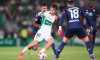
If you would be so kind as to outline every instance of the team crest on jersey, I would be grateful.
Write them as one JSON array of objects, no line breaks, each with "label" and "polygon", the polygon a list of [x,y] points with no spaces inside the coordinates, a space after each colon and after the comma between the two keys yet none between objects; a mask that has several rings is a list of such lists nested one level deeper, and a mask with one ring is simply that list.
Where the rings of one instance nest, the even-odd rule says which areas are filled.
[{"label": "team crest on jersey", "polygon": [[93,13],[91,12],[90,11],[89,16],[93,16]]}]

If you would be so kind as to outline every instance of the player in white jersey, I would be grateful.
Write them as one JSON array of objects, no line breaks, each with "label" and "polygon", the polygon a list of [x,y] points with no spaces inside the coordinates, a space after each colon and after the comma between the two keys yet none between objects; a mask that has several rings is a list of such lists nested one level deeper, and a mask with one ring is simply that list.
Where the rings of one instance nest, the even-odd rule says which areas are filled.
[{"label": "player in white jersey", "polygon": [[51,35],[51,29],[54,22],[57,21],[57,16],[55,14],[58,8],[56,4],[52,4],[50,8],[50,11],[46,11],[46,12],[42,14],[43,13],[39,14],[43,16],[42,19],[41,26],[39,28],[38,32],[37,32],[33,41],[34,42],[32,42],[21,51],[20,54],[19,59],[22,60],[23,58],[24,53],[32,47],[36,45],[38,45],[38,43],[44,39],[48,42],[47,43],[44,47],[39,53],[43,53],[44,52],[48,49],[50,48],[54,41],[53,42],[53,37]]}]

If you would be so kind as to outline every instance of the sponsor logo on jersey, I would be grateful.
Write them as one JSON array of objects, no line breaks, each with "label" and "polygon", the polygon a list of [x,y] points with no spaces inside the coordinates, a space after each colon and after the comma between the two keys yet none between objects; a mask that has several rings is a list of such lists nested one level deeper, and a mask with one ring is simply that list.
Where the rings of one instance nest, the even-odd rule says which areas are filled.
[{"label": "sponsor logo on jersey", "polygon": [[79,20],[70,20],[69,23],[74,22],[79,22]]},{"label": "sponsor logo on jersey", "polygon": [[93,16],[93,13],[91,12],[90,11],[89,16]]}]

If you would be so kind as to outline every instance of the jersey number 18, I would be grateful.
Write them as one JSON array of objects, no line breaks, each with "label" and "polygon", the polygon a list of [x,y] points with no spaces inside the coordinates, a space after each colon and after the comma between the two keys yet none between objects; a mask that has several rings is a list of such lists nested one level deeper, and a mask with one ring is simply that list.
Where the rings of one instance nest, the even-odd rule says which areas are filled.
[{"label": "jersey number 18", "polygon": [[79,13],[78,9],[73,9],[75,10],[69,10],[71,14],[71,19],[78,18],[79,18]]}]

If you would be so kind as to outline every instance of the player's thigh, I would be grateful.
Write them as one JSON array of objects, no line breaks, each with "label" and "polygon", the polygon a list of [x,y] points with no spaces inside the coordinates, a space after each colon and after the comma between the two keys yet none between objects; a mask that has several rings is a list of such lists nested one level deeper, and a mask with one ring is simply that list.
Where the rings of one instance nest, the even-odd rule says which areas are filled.
[{"label": "player's thigh", "polygon": [[34,50],[37,50],[38,49],[38,45],[35,45],[34,48]]},{"label": "player's thigh", "polygon": [[73,29],[66,29],[64,36],[66,39],[70,39],[74,36],[75,32],[74,33]]},{"label": "player's thigh", "polygon": [[54,41],[52,36],[50,35],[52,34],[46,34],[45,36],[45,40],[49,43],[53,44]]},{"label": "player's thigh", "polygon": [[64,36],[62,41],[65,43],[66,43],[70,40],[69,39],[65,37]]},{"label": "player's thigh", "polygon": [[52,37],[49,37],[51,38],[46,39],[47,43],[52,44],[53,44],[54,41]]},{"label": "player's thigh", "polygon": [[41,42],[44,38],[44,37],[43,33],[39,32],[37,32],[34,38],[34,40],[38,40],[36,41]]},{"label": "player's thigh", "polygon": [[81,28],[79,29],[77,29],[76,35],[80,38],[78,39],[83,39],[88,36],[85,30],[86,29]]},{"label": "player's thigh", "polygon": [[34,46],[37,45],[38,45],[39,41],[35,40],[33,40],[27,47],[29,48]]},{"label": "player's thigh", "polygon": [[86,43],[90,40],[88,39],[90,38],[86,37],[81,40],[85,41],[83,42]]}]

